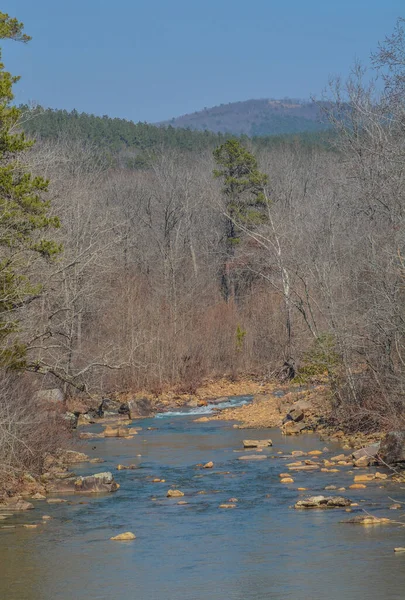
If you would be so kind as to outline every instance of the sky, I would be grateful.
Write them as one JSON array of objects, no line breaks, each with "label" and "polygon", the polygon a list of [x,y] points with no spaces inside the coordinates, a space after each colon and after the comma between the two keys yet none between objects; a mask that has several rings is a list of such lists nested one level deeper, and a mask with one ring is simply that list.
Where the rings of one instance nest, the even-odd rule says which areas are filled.
[{"label": "sky", "polygon": [[29,45],[2,40],[3,57],[7,70],[22,77],[15,89],[17,103],[30,102],[45,106],[141,121],[156,122],[223,103],[258,98],[307,98],[321,94],[331,76],[346,76],[355,59],[367,63],[371,52],[393,30],[397,16],[405,16],[405,0],[114,0],[2,0],[1,10],[23,22],[27,33],[33,38]]}]

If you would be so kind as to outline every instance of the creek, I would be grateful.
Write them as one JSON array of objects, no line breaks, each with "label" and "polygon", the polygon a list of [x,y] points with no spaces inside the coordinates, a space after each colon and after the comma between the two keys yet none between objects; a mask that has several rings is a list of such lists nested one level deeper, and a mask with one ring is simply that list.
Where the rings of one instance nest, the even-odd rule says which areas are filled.
[{"label": "creek", "polygon": [[[111,470],[121,487],[116,493],[94,496],[65,496],[69,503],[49,505],[43,501],[34,502],[37,509],[11,517],[6,523],[40,522],[42,514],[52,515],[53,519],[35,529],[4,529],[0,531],[0,600],[316,600],[322,598],[330,600],[403,600],[405,587],[405,555],[394,554],[393,547],[405,545],[405,529],[395,524],[368,527],[340,523],[362,509],[374,515],[398,519],[404,512],[387,510],[401,490],[392,484],[371,483],[366,489],[341,492],[324,492],[326,485],[349,486],[354,477],[344,467],[337,473],[308,472],[294,473],[294,484],[281,485],[279,475],[291,460],[283,457],[295,450],[327,450],[321,457],[334,456],[342,451],[338,445],[322,441],[314,434],[295,437],[283,437],[279,430],[239,430],[230,423],[218,421],[198,423],[194,414],[178,413],[132,423],[143,429],[132,439],[107,438],[83,441],[79,449],[92,456],[106,459],[103,465],[84,464],[73,468],[77,475]],[[360,506],[349,515],[342,509],[298,511],[291,508],[300,496],[320,494],[346,495]],[[244,453],[242,439],[273,439],[273,446],[262,450],[268,460],[238,460]],[[129,542],[110,542],[110,537],[125,531],[134,531],[137,540]],[[171,485],[185,493],[184,498],[167,498],[166,494]],[[222,509],[218,506],[232,498],[238,498],[234,509]],[[136,470],[116,470],[118,463],[138,465]],[[195,465],[213,460],[214,469],[201,469]],[[153,483],[152,478],[165,478],[165,483]],[[300,486],[309,488],[307,493],[296,491]]]}]

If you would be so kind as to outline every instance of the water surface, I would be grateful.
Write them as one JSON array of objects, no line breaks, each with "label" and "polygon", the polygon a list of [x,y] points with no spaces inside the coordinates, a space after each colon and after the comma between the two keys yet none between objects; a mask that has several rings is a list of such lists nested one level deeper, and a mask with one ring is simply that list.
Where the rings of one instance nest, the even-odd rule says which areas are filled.
[{"label": "water surface", "polygon": [[[338,473],[295,474],[295,484],[281,486],[278,475],[290,460],[279,457],[278,451],[323,449],[326,444],[315,436],[283,437],[278,430],[239,430],[223,422],[195,423],[191,415],[144,420],[138,423],[144,429],[132,440],[106,439],[85,441],[82,449],[93,457],[102,456],[107,463],[76,468],[77,474],[111,470],[121,485],[118,493],[96,497],[66,496],[74,504],[52,505],[37,501],[35,510],[12,518],[9,523],[38,522],[43,514],[51,514],[55,519],[35,530],[17,529],[0,531],[0,600],[11,600],[215,600],[312,600],[323,598],[331,600],[403,600],[405,596],[405,555],[394,555],[392,548],[405,545],[405,529],[398,526],[368,527],[345,525],[339,522],[349,517],[344,511],[296,511],[290,508],[300,495],[296,487],[307,486],[311,493],[320,493],[328,484],[349,485],[354,478],[343,469]],[[347,491],[347,495],[371,513],[400,519],[402,511],[389,511],[390,497],[405,500],[400,488],[373,484],[365,490]],[[271,437],[275,445],[264,453],[276,457],[256,462],[239,460],[242,438]],[[184,491],[187,505],[177,505],[178,499],[168,499],[165,494],[171,485]],[[138,538],[132,542],[112,542],[108,538],[124,531],[133,531]],[[134,463],[142,467],[134,471],[116,471],[117,463]],[[234,510],[219,509],[219,505],[232,497],[239,498]],[[212,470],[204,470],[195,466],[211,460],[216,464]],[[327,444],[332,456],[341,450],[337,445]],[[151,477],[165,478],[166,483],[152,483]],[[148,431],[147,426],[155,426],[158,430]]]}]

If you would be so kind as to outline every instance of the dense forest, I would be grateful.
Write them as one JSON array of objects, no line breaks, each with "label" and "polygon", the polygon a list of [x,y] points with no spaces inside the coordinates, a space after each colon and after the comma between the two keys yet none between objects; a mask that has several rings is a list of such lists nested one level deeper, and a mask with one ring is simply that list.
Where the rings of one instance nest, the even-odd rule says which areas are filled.
[{"label": "dense forest", "polygon": [[[50,140],[57,141],[63,139],[91,144],[97,148],[97,153],[101,155],[113,165],[128,168],[143,168],[148,166],[153,157],[154,151],[173,149],[182,152],[198,152],[212,149],[233,136],[229,133],[215,133],[206,129],[199,131],[195,129],[174,127],[170,124],[157,126],[146,123],[134,123],[125,119],[111,118],[107,116],[100,117],[86,113],[37,107],[20,106],[21,114],[20,125],[26,135],[40,141]],[[333,130],[308,129],[294,117],[285,117],[286,121],[284,125],[282,120],[273,135],[254,135],[249,138],[242,134],[239,138],[246,143],[252,143],[256,146],[265,147],[296,144],[302,144],[330,148],[330,141],[333,136]],[[291,127],[292,121],[297,126]]]},{"label": "dense forest", "polygon": [[[142,124],[63,111],[17,110],[12,104],[12,80],[3,67],[2,77],[9,87],[2,88],[0,177],[1,201],[1,354],[5,381],[0,400],[0,408],[14,424],[26,409],[15,401],[10,414],[10,378],[21,386],[20,372],[31,374],[30,385],[61,388],[68,394],[147,389],[158,394],[167,385],[192,393],[205,377],[250,373],[273,378],[288,367],[288,376],[304,381],[327,373],[337,415],[343,426],[368,430],[391,426],[402,419],[405,378],[404,113],[404,21],[400,20],[394,33],[383,42],[372,61],[382,80],[379,92],[364,82],[364,72],[357,66],[346,83],[332,82],[323,110],[335,134],[255,140]],[[5,37],[28,41],[15,25]],[[34,146],[20,131],[38,139]]]}]

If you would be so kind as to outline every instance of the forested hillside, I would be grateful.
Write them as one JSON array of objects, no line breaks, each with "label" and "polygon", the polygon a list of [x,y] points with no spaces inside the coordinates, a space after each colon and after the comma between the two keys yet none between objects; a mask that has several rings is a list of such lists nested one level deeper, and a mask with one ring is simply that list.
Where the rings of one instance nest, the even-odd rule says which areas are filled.
[{"label": "forested hillside", "polygon": [[287,99],[281,100],[266,99],[227,103],[193,113],[180,116],[164,123],[172,125],[173,127],[188,128],[199,131],[206,131],[219,132],[237,135],[260,136],[291,134],[305,132],[315,132],[322,131],[328,128],[328,124],[322,116],[322,109],[324,103],[307,102],[300,100]]},{"label": "forested hillside", "polygon": [[[231,134],[214,133],[207,130],[199,131],[188,128],[175,127],[170,124],[163,126],[158,126],[145,123],[135,123],[123,119],[97,116],[76,111],[36,108],[22,107],[21,127],[27,135],[40,141],[51,140],[56,141],[61,139],[91,144],[98,148],[98,152],[115,164],[119,164],[129,167],[143,167],[148,164],[154,151],[164,149],[175,149],[182,152],[195,152],[214,149],[217,145],[230,138]],[[330,149],[332,130],[322,131],[308,130],[297,128],[297,134],[288,134],[288,126],[279,130],[280,135],[258,136],[251,138],[254,144],[261,147],[277,147],[299,143],[308,146],[318,146]],[[249,143],[247,137],[242,134],[241,138]]]}]

